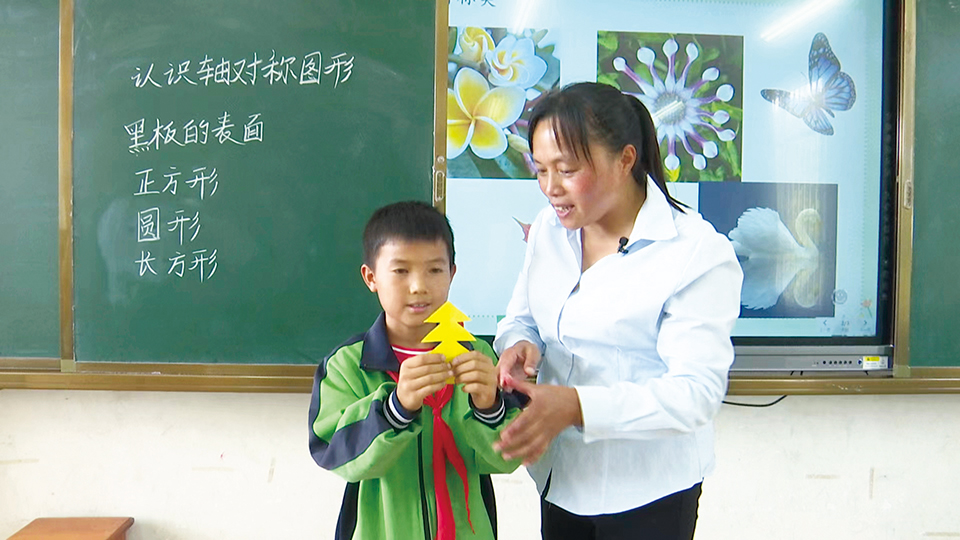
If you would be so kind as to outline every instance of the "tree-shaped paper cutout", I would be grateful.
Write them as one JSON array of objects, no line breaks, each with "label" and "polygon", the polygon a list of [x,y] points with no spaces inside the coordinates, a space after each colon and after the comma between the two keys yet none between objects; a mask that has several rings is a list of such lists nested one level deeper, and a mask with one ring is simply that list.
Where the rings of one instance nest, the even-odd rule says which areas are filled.
[{"label": "tree-shaped paper cutout", "polygon": [[[438,325],[423,338],[422,342],[439,342],[439,344],[429,352],[443,354],[447,363],[459,355],[469,350],[459,343],[465,341],[476,341],[475,337],[460,324],[471,319],[449,302],[448,300],[424,321],[437,324]],[[454,384],[453,378],[446,380],[447,384]]]}]

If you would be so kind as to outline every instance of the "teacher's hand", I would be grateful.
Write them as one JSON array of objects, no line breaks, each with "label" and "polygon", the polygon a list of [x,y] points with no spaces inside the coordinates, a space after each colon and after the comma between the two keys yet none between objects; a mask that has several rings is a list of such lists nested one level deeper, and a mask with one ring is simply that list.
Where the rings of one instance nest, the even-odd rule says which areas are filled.
[{"label": "teacher's hand", "polygon": [[509,389],[514,381],[523,381],[527,377],[536,375],[536,369],[540,359],[540,351],[538,347],[529,341],[521,341],[507,349],[501,354],[497,365],[499,373],[499,382],[502,387]]},{"label": "teacher's hand", "polygon": [[574,388],[561,386],[532,384],[522,380],[516,380],[511,383],[511,388],[528,395],[530,399],[528,404],[514,421],[501,432],[500,438],[494,445],[494,449],[500,452],[506,460],[522,458],[524,465],[529,465],[538,460],[547,449],[554,438],[562,431],[572,425],[583,425],[578,394]]}]

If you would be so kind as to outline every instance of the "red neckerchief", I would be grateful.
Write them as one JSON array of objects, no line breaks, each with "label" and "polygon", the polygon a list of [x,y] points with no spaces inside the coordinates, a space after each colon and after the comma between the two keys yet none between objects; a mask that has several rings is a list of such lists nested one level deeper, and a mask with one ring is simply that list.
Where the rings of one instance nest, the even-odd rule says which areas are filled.
[{"label": "red neckerchief", "polygon": [[[472,523],[470,519],[469,492],[465,463],[456,446],[452,431],[441,415],[441,409],[451,400],[454,390],[454,385],[448,384],[444,388],[432,395],[425,398],[424,404],[433,410],[433,420],[434,434],[432,454],[436,504],[438,516],[437,533],[437,540],[455,540],[456,534],[453,511],[446,479],[446,462],[449,461],[456,471],[463,483],[468,523],[473,532]],[[395,354],[401,363],[408,358],[433,349],[417,350],[405,349],[392,346]],[[394,381],[398,381],[399,374],[395,372],[387,372]]]}]

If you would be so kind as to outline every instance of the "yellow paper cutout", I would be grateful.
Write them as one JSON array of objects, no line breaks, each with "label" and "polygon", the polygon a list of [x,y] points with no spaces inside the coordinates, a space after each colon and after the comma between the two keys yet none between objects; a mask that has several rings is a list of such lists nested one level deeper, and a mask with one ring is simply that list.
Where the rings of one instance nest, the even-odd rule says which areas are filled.
[{"label": "yellow paper cutout", "polygon": [[[425,319],[425,322],[438,323],[436,327],[423,338],[422,342],[439,342],[439,344],[429,352],[443,354],[447,363],[459,355],[469,350],[459,343],[465,341],[476,341],[475,337],[466,330],[460,323],[471,320],[448,301],[438,308],[435,312]],[[455,380],[451,378],[445,381],[449,384],[453,384]]]},{"label": "yellow paper cutout", "polygon": [[448,362],[452,359],[469,350],[456,341],[443,341],[429,352],[434,353],[443,354]]},{"label": "yellow paper cutout", "polygon": [[423,338],[422,342],[437,342],[452,341],[456,342],[463,341],[475,341],[476,339],[471,333],[458,323],[454,322],[453,324],[440,324]]},{"label": "yellow paper cutout", "polygon": [[471,320],[469,317],[464,314],[457,308],[448,301],[442,305],[432,314],[425,319],[425,322],[446,323],[454,322],[455,323],[465,322]]}]

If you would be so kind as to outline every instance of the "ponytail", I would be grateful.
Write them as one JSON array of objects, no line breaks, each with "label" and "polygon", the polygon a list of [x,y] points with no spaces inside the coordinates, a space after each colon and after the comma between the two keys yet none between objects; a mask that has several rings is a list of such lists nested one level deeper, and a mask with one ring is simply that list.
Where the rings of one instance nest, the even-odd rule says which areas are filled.
[{"label": "ponytail", "polygon": [[646,183],[646,175],[650,176],[664,195],[671,206],[682,212],[687,205],[673,198],[667,189],[664,169],[660,151],[656,128],[650,113],[640,100],[628,94],[620,93],[627,101],[637,117],[641,134],[642,148],[638,148],[638,157],[633,169],[634,179],[643,187]]}]

